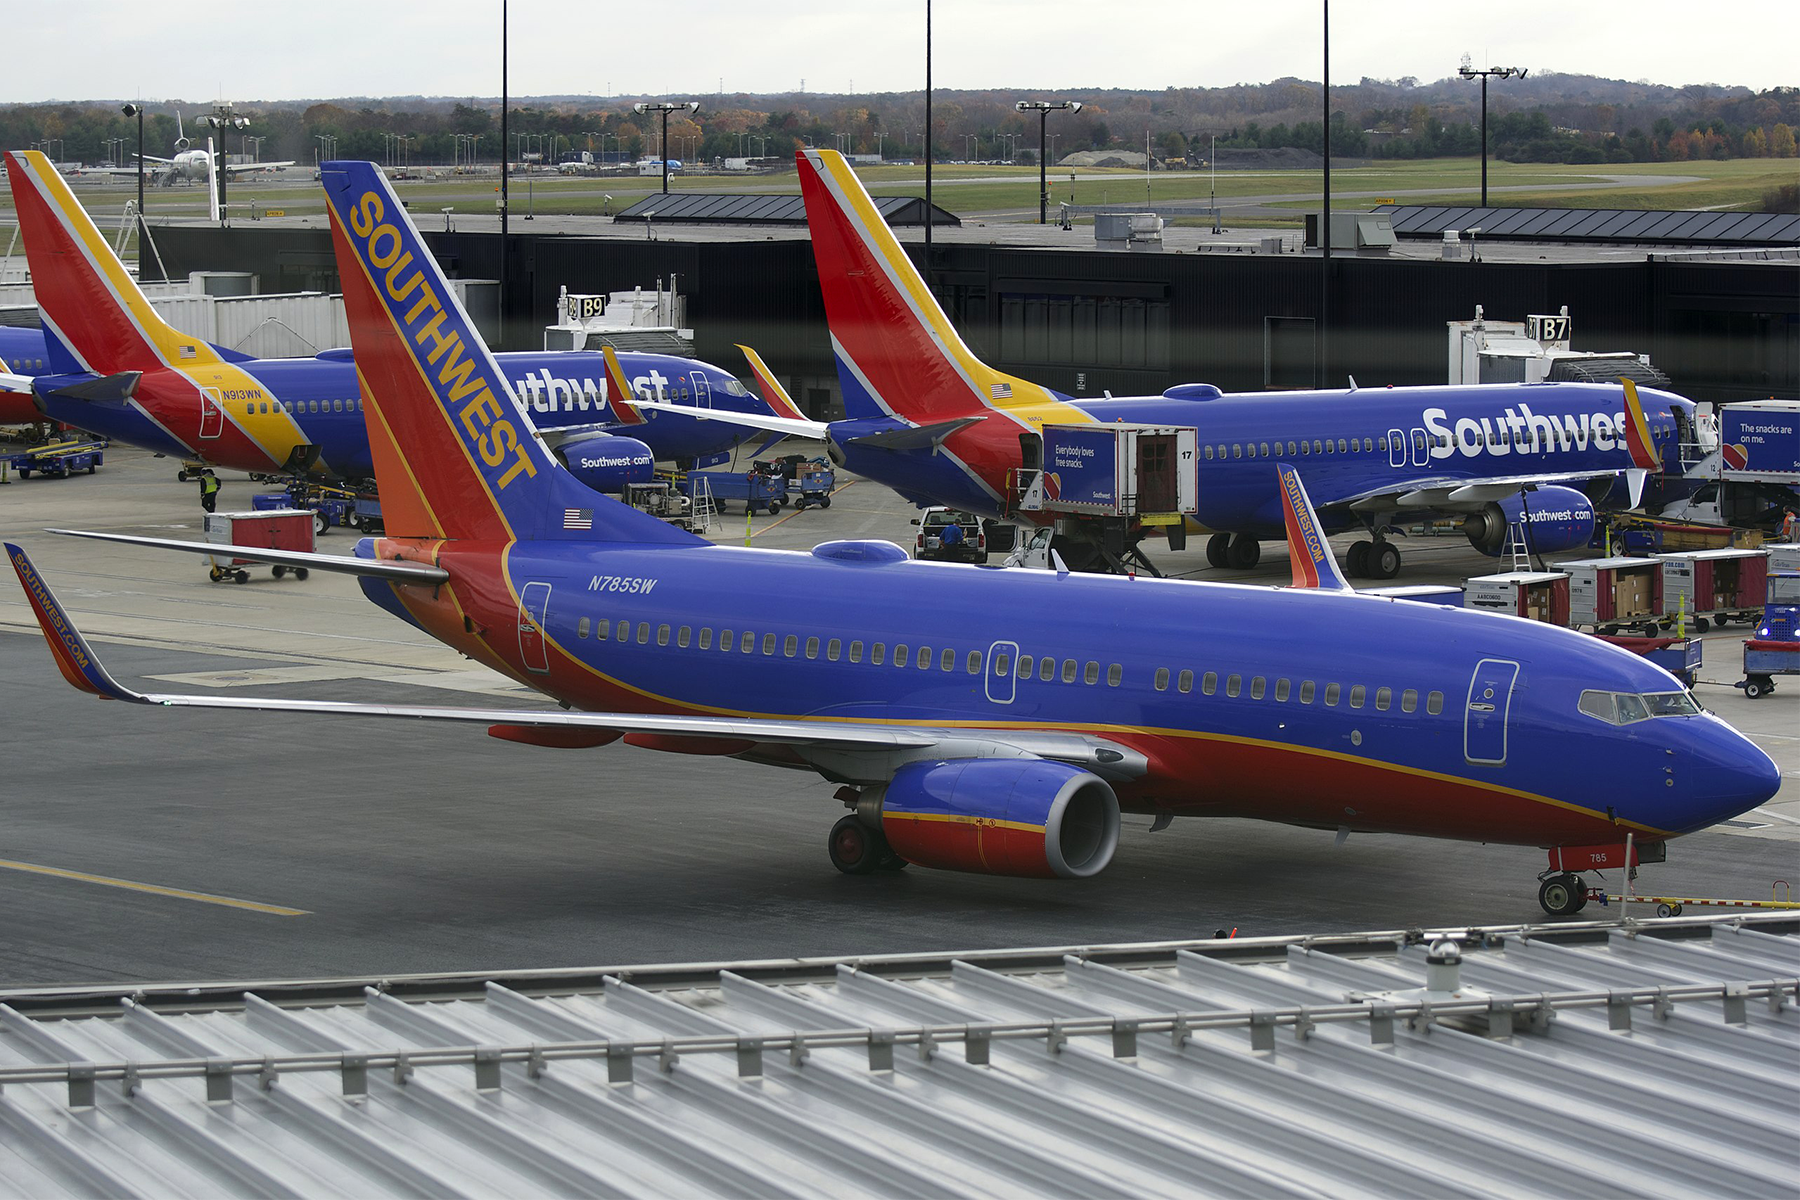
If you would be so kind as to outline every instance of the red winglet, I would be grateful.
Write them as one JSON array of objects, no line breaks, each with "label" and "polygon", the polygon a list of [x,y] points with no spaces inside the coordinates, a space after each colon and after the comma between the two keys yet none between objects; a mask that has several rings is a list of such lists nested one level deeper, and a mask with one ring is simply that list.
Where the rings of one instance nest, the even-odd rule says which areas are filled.
[{"label": "red winglet", "polygon": [[22,548],[7,542],[5,548],[46,638],[58,667],[67,681],[80,690],[107,699],[142,701],[144,697],[119,685],[96,659],[84,639]]}]

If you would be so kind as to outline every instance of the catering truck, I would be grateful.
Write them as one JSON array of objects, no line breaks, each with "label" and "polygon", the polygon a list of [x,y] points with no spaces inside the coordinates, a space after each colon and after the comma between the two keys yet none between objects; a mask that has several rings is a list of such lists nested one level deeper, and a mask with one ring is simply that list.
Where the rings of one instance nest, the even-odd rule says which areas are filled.
[{"label": "catering truck", "polygon": [[1722,406],[1718,415],[1718,445],[1685,472],[1684,481],[1694,486],[1691,495],[1665,504],[1660,515],[1665,519],[1778,530],[1789,512],[1800,511],[1800,401],[1773,399]]}]

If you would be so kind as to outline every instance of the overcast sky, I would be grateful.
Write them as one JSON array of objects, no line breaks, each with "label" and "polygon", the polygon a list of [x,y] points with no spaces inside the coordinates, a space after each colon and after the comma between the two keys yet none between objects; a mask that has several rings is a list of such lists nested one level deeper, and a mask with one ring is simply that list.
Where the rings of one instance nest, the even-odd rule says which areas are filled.
[{"label": "overcast sky", "polygon": [[[8,6],[0,102],[130,98],[245,101],[360,96],[499,94],[500,0],[266,0],[252,4],[196,4],[179,0],[43,0]],[[512,95],[555,94],[709,96],[721,91],[834,93],[916,90],[923,86],[923,0],[673,0],[669,3],[592,0],[510,0]],[[1558,4],[1448,4],[1409,0],[1340,0],[1333,8],[1333,80],[1416,76],[1424,82],[1453,74],[1464,51],[1479,65],[1507,65],[1679,85],[1710,82],[1762,89],[1799,84],[1792,0],[1742,0],[1710,8],[1687,0],[1603,0]],[[1084,0],[934,0],[934,83],[944,88],[1206,87],[1320,75],[1319,1],[1097,3]]]}]

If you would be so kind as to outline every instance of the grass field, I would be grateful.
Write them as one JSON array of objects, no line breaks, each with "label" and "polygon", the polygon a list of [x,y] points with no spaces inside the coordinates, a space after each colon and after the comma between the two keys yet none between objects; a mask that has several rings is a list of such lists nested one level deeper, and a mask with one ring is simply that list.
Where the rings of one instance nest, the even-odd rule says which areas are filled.
[{"label": "grass field", "polygon": [[[1800,160],[1748,159],[1719,162],[1572,166],[1489,162],[1490,200],[1503,205],[1614,208],[1758,209],[1767,190],[1800,177]],[[1476,159],[1441,159],[1334,170],[1332,177],[1334,207],[1363,208],[1388,198],[1403,203],[1472,203],[1481,179]],[[1037,210],[1037,172],[1029,167],[943,166],[934,169],[934,200],[957,215],[990,221],[1033,221]],[[619,210],[659,190],[658,178],[569,176],[514,176],[509,192],[514,221],[536,214],[598,215]],[[1140,172],[1065,168],[1049,172],[1052,216],[1061,200],[1085,204],[1207,200],[1211,178],[1206,172]],[[1322,183],[1318,171],[1229,171],[1216,174],[1217,198],[1227,206],[1255,197],[1276,212],[1257,218],[1227,212],[1233,225],[1298,224],[1300,211],[1317,207]],[[436,227],[446,206],[461,214],[493,214],[498,196],[498,175],[397,181],[397,187],[425,228]],[[243,181],[228,188],[235,212],[274,210],[293,216],[323,216],[323,201],[308,173],[296,168],[282,183]],[[135,189],[129,181],[101,182],[91,177],[71,180],[77,194],[109,234]],[[673,185],[682,190],[795,194],[798,180],[790,173],[759,177],[692,175]],[[197,187],[149,188],[146,207],[151,218],[204,218],[205,193]],[[876,196],[923,195],[923,169],[917,166],[865,168],[860,175]],[[0,219],[11,218],[11,194],[0,188]]]}]

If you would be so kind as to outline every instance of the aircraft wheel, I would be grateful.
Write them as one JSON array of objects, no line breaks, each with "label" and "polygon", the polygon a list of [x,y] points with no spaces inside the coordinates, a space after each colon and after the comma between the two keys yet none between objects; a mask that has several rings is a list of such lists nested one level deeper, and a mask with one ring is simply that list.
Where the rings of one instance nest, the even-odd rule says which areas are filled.
[{"label": "aircraft wheel", "polygon": [[309,575],[309,569],[304,567],[294,568],[294,575],[297,580],[303,581],[307,579]]},{"label": "aircraft wheel", "polygon": [[1354,578],[1365,578],[1369,576],[1369,552],[1373,544],[1365,539],[1352,544],[1347,553],[1346,564],[1349,575]]},{"label": "aircraft wheel", "polygon": [[1260,543],[1254,538],[1244,534],[1233,535],[1230,543],[1228,555],[1230,568],[1237,570],[1246,570],[1254,568],[1260,560]]},{"label": "aircraft wheel", "polygon": [[1540,905],[1547,914],[1554,916],[1569,916],[1579,911],[1585,903],[1585,889],[1581,884],[1578,876],[1565,873],[1550,876],[1541,883],[1538,896]]},{"label": "aircraft wheel", "polygon": [[247,570],[240,569],[235,572],[234,580],[237,584],[242,585],[247,584],[249,580],[249,574]]},{"label": "aircraft wheel", "polygon": [[189,482],[190,477],[188,472],[184,469],[177,471],[177,481],[183,483]]},{"label": "aircraft wheel", "polygon": [[1372,545],[1368,555],[1368,564],[1372,577],[1380,579],[1392,579],[1397,576],[1401,563],[1401,556],[1398,548],[1387,542],[1377,542]]},{"label": "aircraft wheel", "polygon": [[272,569],[272,574],[274,578],[279,579],[283,578],[286,573],[287,569],[284,565],[275,565]]},{"label": "aircraft wheel", "polygon": [[220,582],[224,577],[225,573],[219,566],[212,566],[209,571],[209,577],[212,582]]},{"label": "aircraft wheel", "polygon": [[1206,547],[1206,555],[1209,565],[1216,568],[1225,568],[1229,561],[1229,552],[1230,534],[1219,533],[1211,536],[1208,540]]},{"label": "aircraft wheel", "polygon": [[828,852],[833,865],[847,875],[866,875],[878,869],[887,855],[891,854],[883,837],[864,823],[856,815],[846,815],[838,820],[830,832],[828,839]]}]

